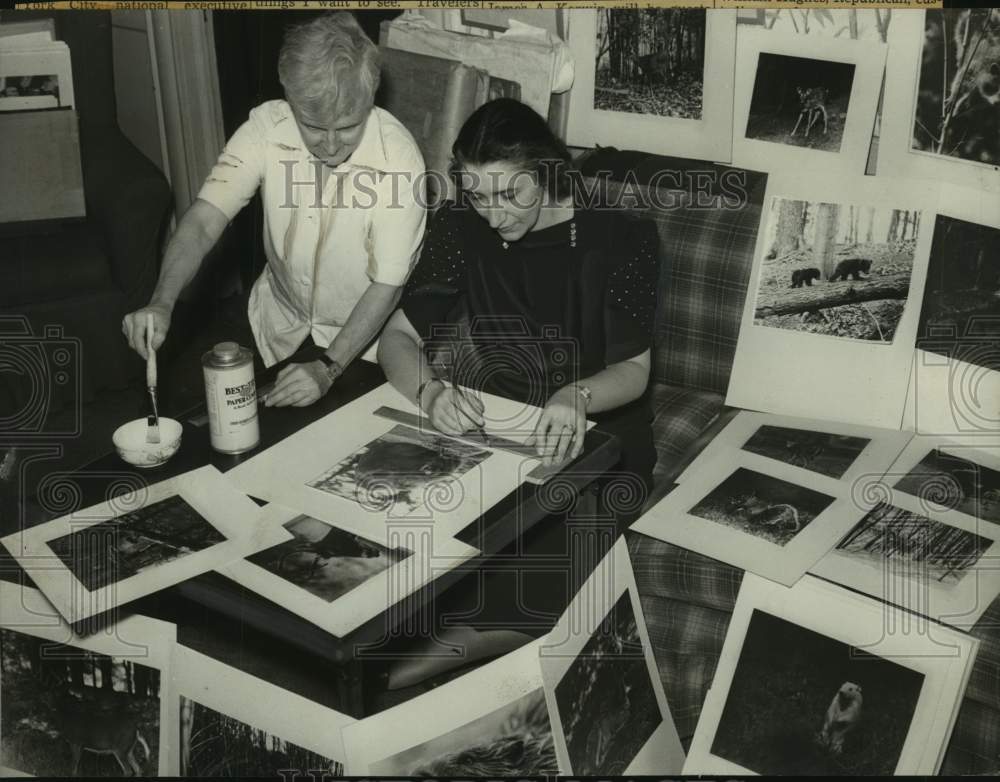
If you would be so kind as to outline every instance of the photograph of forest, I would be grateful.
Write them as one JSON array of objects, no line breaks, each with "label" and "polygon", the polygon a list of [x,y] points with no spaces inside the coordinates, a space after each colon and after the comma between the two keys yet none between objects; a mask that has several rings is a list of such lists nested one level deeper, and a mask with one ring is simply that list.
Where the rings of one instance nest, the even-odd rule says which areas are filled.
[{"label": "photograph of forest", "polygon": [[697,120],[702,118],[706,15],[705,9],[659,8],[618,10],[598,9],[595,64],[594,109]]},{"label": "photograph of forest", "polygon": [[838,551],[874,560],[879,565],[891,562],[892,572],[920,581],[934,581],[952,586],[962,580],[995,541],[882,502],[876,505],[836,546]]},{"label": "photograph of forest", "polygon": [[[898,764],[923,684],[924,674],[760,610],[753,611],[710,752],[761,775],[891,776]],[[826,719],[833,707],[841,716],[835,721]]]},{"label": "photograph of forest", "polygon": [[1000,162],[1000,8],[951,8],[947,9],[928,9],[925,13],[925,30],[912,135],[912,149],[993,166]]},{"label": "photograph of forest", "polygon": [[158,772],[160,727],[160,671],[132,661],[94,653],[6,629],[0,630],[0,765],[39,777],[156,776]]},{"label": "photograph of forest", "polygon": [[746,138],[832,152],[840,151],[855,72],[854,64],[760,52],[745,134]]},{"label": "photograph of forest", "polygon": [[655,693],[651,684],[630,594],[626,590],[595,630],[576,659],[554,689],[572,771],[578,776],[622,775],[662,721]]},{"label": "photograph of forest", "polygon": [[225,541],[226,537],[180,496],[175,495],[106,521],[49,541],[48,545],[87,590],[94,591],[158,566]]},{"label": "photograph of forest", "polygon": [[863,206],[774,198],[765,230],[766,253],[761,266],[754,321],[757,325],[851,339],[892,343],[909,291],[921,213],[881,206]]},{"label": "photograph of forest", "polygon": [[294,769],[326,778],[343,775],[343,763],[308,750],[185,697],[180,697],[181,777],[225,777],[246,779],[256,777],[282,778],[281,770]]},{"label": "photograph of forest", "polygon": [[1000,354],[995,347],[1000,334],[1000,230],[938,214],[935,223],[928,270],[918,329],[917,348],[1000,372]]},{"label": "photograph of forest", "polygon": [[813,35],[856,40],[868,40],[886,43],[891,19],[892,9],[842,8],[770,8],[772,9],[738,10],[738,24],[755,26],[778,33],[800,35]]}]

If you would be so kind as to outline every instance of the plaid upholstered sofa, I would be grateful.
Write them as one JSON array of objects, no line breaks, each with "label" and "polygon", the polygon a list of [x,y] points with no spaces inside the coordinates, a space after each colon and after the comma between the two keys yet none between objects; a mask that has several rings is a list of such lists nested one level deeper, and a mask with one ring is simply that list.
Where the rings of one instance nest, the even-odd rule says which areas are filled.
[{"label": "plaid upholstered sofa", "polygon": [[[692,160],[600,148],[579,163],[584,175],[615,203],[624,204],[641,217],[654,220],[659,233],[661,265],[652,384],[653,424],[659,459],[647,508],[668,492],[681,468],[734,413],[724,405],[748,283],[766,183],[766,175]],[[629,546],[635,575],[661,678],[681,737],[687,743],[693,735],[701,707],[713,677],[742,578],[740,569],[645,536],[630,533]],[[996,774],[1000,766],[1000,599],[989,608],[972,632],[983,641],[942,769],[942,774]]]}]

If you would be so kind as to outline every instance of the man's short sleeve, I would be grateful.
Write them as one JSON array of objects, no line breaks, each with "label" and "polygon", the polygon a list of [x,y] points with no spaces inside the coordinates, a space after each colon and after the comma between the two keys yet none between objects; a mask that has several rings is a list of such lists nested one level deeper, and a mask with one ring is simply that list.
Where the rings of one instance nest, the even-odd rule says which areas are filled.
[{"label": "man's short sleeve", "polygon": [[202,186],[197,197],[217,207],[230,221],[249,202],[261,184],[265,167],[266,144],[260,124],[252,112],[248,120],[241,125],[229,140]]},{"label": "man's short sleeve", "polygon": [[372,278],[375,282],[396,286],[403,286],[419,256],[425,228],[426,209],[417,191],[423,184],[423,162],[418,151],[414,148],[406,155],[400,155],[406,162],[383,176],[376,190],[378,202],[374,205],[375,213],[372,220],[372,243],[371,248],[374,264]]}]

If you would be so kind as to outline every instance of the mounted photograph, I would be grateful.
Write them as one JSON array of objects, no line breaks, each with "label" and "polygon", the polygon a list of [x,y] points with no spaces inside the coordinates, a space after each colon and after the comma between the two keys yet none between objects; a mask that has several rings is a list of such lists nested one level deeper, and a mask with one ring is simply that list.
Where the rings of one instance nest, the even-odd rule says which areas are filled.
[{"label": "mounted photograph", "polygon": [[160,671],[129,659],[88,652],[8,629],[0,629],[0,686],[4,695],[0,706],[0,765],[36,776],[55,777],[157,776],[160,760]]},{"label": "mounted photograph", "polygon": [[927,278],[920,314],[917,348],[1000,373],[1000,351],[991,348],[1000,335],[1000,328],[996,325],[1000,319],[1000,228],[938,214],[935,221]]},{"label": "mounted photograph", "polygon": [[920,672],[758,609],[751,616],[711,748],[711,753],[760,775],[886,776],[895,773],[925,679]]},{"label": "mounted photograph", "polygon": [[598,11],[595,56],[594,109],[700,120],[702,116],[706,21],[707,10],[695,8],[650,8],[637,10],[604,8]]},{"label": "mounted photograph", "polygon": [[348,775],[390,777],[514,777],[559,774],[559,770],[539,660],[542,639],[536,639],[455,679],[343,728]]},{"label": "mounted photograph", "polygon": [[171,665],[176,636],[175,625],[137,615],[122,617],[113,630],[83,637],[76,635],[39,591],[11,581],[0,581],[0,738],[0,775],[77,778],[120,777],[156,778],[176,775],[176,706]]},{"label": "mounted photograph", "polygon": [[851,486],[828,476],[742,449],[738,443],[727,442],[706,449],[681,477],[676,487],[635,522],[629,529],[691,550],[789,586],[794,584],[845,535],[853,521],[849,511],[852,506]]},{"label": "mounted photograph", "polygon": [[388,532],[389,545],[275,503],[270,503],[262,512],[263,525],[282,534],[281,541],[259,552],[216,568],[222,575],[335,636],[341,638],[441,576],[459,567],[477,555],[478,550],[438,531],[433,525],[401,523]]},{"label": "mounted photograph", "polygon": [[773,463],[787,465],[845,483],[880,477],[891,465],[912,437],[911,433],[898,430],[847,424],[837,421],[805,418],[744,410],[739,412],[677,478],[678,482],[685,481],[713,462],[717,451],[734,448],[763,457]]},{"label": "mounted photograph", "polygon": [[834,502],[835,497],[764,474],[740,467],[733,472],[714,489],[690,509],[689,514],[731,527],[783,547],[811,523]]},{"label": "mounted photograph", "polygon": [[763,425],[742,445],[744,450],[838,479],[842,478],[871,440],[867,438],[769,425]]},{"label": "mounted photograph", "polygon": [[541,656],[542,675],[553,724],[556,753],[564,774],[595,776],[630,776],[652,774],[679,774],[685,760],[683,747],[663,690],[645,623],[625,538],[619,539],[590,575],[546,637]]},{"label": "mounted photograph", "polygon": [[733,69],[736,49],[736,10],[729,9],[678,8],[581,8],[568,15],[568,40],[576,68],[569,100],[565,139],[570,146],[613,146],[725,162],[731,158]]},{"label": "mounted photograph", "polygon": [[777,8],[740,10],[739,25],[755,26],[779,34],[791,34],[805,36],[815,36],[842,37],[854,40],[869,40],[885,44],[892,19],[893,9],[852,8]]},{"label": "mounted photograph", "polygon": [[946,624],[966,629],[972,628],[1000,592],[1000,573],[994,565],[1000,552],[1000,526],[946,513],[917,512],[922,503],[899,493],[891,503],[879,502],[853,527],[837,546],[811,569],[811,573]]},{"label": "mounted photograph", "polygon": [[1000,472],[970,460],[938,448],[929,451],[910,471],[895,483],[894,488],[917,498],[923,503],[957,511],[967,516],[1000,525]]},{"label": "mounted photograph", "polygon": [[790,589],[748,573],[744,576],[711,687],[704,701],[683,773],[708,775],[819,776],[865,777],[938,773],[969,678],[980,641],[952,628],[936,625],[930,633],[903,630],[913,618],[899,608],[807,574]]},{"label": "mounted photograph", "polygon": [[226,541],[225,536],[194,509],[182,496],[172,496],[99,524],[48,541],[49,548],[69,569],[88,591],[93,591],[188,555]]},{"label": "mounted photograph", "polygon": [[12,554],[54,607],[79,632],[94,632],[88,621],[149,595],[288,539],[286,531],[263,524],[263,511],[249,497],[232,486],[215,466],[210,464],[153,484],[120,482],[126,490],[96,505],[81,509],[1,538],[0,543]]},{"label": "mounted photograph", "polygon": [[866,171],[878,109],[881,77],[886,55],[885,43],[842,36],[798,34],[789,27],[779,31],[762,25],[739,25],[734,103],[733,164],[760,170],[774,171],[804,168],[862,174]]},{"label": "mounted photograph", "polygon": [[414,553],[405,549],[391,549],[308,516],[300,515],[283,525],[292,534],[293,539],[247,557],[247,561],[327,602],[334,601]]},{"label": "mounted photograph", "polygon": [[916,102],[912,123],[912,150],[958,159],[990,167],[1000,165],[1000,112],[997,105],[1000,100],[1000,10],[993,8],[949,8],[925,10],[923,40]]},{"label": "mounted photograph", "polygon": [[892,343],[908,297],[922,212],[888,207],[804,201],[777,197],[772,199],[764,239],[766,250],[760,269],[754,323],[763,326],[843,338]]},{"label": "mounted photograph", "polygon": [[[340,734],[341,728],[354,722],[352,718],[272,682],[233,667],[184,646],[178,646],[175,658],[176,686],[179,706],[177,721],[179,738],[177,750],[180,777],[280,778],[293,769],[329,778],[343,775],[344,752]],[[258,676],[266,676],[266,671],[258,670]]]},{"label": "mounted photograph", "polygon": [[855,72],[853,64],[794,57],[762,52],[758,61],[756,77],[745,134],[746,138],[839,153]]}]

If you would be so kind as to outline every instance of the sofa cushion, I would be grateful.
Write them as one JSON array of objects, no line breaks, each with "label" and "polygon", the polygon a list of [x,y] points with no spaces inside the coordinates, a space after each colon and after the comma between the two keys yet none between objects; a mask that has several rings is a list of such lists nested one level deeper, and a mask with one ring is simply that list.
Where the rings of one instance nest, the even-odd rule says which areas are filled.
[{"label": "sofa cushion", "polygon": [[[640,601],[649,634],[651,648],[675,725],[682,740],[690,739],[694,733],[702,707],[716,669],[730,618],[728,613],[651,595],[641,595]],[[650,617],[656,617],[656,621],[650,621]]]},{"label": "sofa cushion", "polygon": [[1000,711],[986,706],[970,698],[965,698],[962,702],[939,774],[943,776],[978,775],[1000,776]]},{"label": "sofa cushion", "polygon": [[659,235],[661,267],[652,378],[657,382],[724,394],[728,386],[750,274],[767,179],[766,174],[699,161],[603,148],[580,161],[593,195],[617,207],[635,210],[656,223]]},{"label": "sofa cushion", "polygon": [[653,411],[653,435],[658,459],[654,472],[654,484],[658,485],[674,475],[677,462],[696,441],[701,433],[712,424],[723,407],[724,399],[722,395],[714,392],[691,390],[666,384],[654,383],[651,388],[651,404]]},{"label": "sofa cushion", "polygon": [[58,229],[46,234],[10,236],[0,239],[0,305],[13,306],[75,298],[86,292],[113,288],[107,252],[103,240],[93,222],[63,222]]}]

